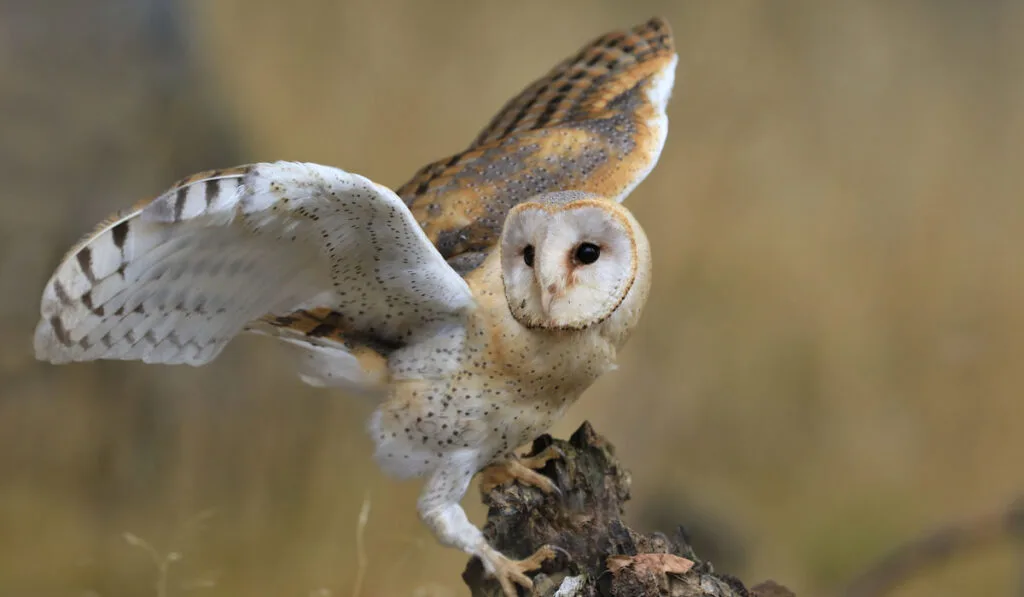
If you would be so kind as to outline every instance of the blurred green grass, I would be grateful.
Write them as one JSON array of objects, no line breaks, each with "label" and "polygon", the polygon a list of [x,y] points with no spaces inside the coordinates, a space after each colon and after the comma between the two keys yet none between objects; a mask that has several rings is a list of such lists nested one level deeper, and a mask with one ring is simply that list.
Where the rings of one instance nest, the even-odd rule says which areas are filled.
[{"label": "blurred green grass", "polygon": [[[461,594],[462,555],[438,547],[415,518],[416,483],[397,483],[376,472],[362,425],[372,405],[300,385],[269,341],[245,338],[209,367],[196,370],[113,362],[53,368],[33,362],[29,347],[41,288],[63,250],[107,213],[153,193],[191,171],[260,159],[299,159],[334,164],[396,187],[426,162],[461,149],[507,98],[593,36],[662,14],[675,30],[680,59],[669,137],[660,165],[628,201],[654,245],[656,275],[652,298],[618,371],[601,380],[554,430],[563,435],[588,418],[614,442],[635,476],[631,520],[690,523],[724,555],[718,566],[751,582],[771,577],[808,596],[833,590],[896,544],[940,523],[1000,508],[1024,490],[1024,309],[1024,174],[1019,164],[1024,134],[1024,7],[1014,2],[661,2],[463,3],[193,0],[175,20],[174,2],[105,0],[90,7],[63,0],[42,6],[0,1],[1,194],[0,245],[0,463],[0,595],[152,595],[155,573],[145,553],[123,541],[126,530],[184,558],[171,569],[171,594],[186,594],[182,582],[212,580],[215,595],[349,593],[356,574],[355,527],[364,493],[373,499],[366,535],[369,566],[364,595]],[[1009,548],[977,556],[907,585],[897,595],[1009,594],[1015,575]],[[473,494],[466,501],[477,521],[483,513]],[[188,522],[210,510],[200,529]]]}]

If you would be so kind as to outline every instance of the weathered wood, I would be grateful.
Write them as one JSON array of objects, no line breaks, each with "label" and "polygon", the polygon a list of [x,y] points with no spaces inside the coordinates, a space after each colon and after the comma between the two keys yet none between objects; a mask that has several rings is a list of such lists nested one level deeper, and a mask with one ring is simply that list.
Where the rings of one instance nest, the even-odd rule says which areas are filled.
[{"label": "weathered wood", "polygon": [[[589,423],[585,423],[565,442],[544,434],[534,442],[531,454],[537,454],[553,444],[563,456],[549,462],[540,472],[554,480],[562,495],[545,495],[540,490],[515,484],[498,487],[482,497],[489,510],[484,533],[493,546],[510,557],[525,558],[544,545],[554,545],[560,553],[534,575],[535,594],[543,597],[650,596],[694,597],[793,597],[792,592],[770,581],[749,589],[737,578],[715,572],[711,563],[700,559],[690,546],[682,526],[670,536],[662,533],[642,534],[632,530],[621,521],[624,502],[629,499],[631,477],[614,456],[614,448],[593,430]],[[472,559],[462,576],[474,597],[502,597],[501,588],[493,579],[485,578],[479,560]],[[684,573],[664,572],[687,565],[680,557],[693,563],[692,569]],[[618,556],[613,564],[614,572],[609,567],[609,557]],[[671,554],[645,557],[641,554]]]}]

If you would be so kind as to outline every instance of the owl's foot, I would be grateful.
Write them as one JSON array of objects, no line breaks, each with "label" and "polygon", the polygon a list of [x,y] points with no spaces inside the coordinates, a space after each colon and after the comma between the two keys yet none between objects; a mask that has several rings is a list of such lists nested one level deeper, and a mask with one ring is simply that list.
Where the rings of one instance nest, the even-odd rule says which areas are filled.
[{"label": "owl's foot", "polygon": [[481,471],[480,490],[485,494],[505,483],[517,481],[526,486],[536,487],[546,494],[559,493],[558,488],[551,479],[539,473],[535,469],[543,468],[548,461],[562,457],[561,453],[552,445],[537,454],[529,457],[520,457],[514,456],[491,465]]},{"label": "owl's foot", "polygon": [[530,469],[539,469],[544,467],[549,461],[565,457],[563,452],[553,445],[551,445],[535,455],[527,457],[518,457],[519,462]]},{"label": "owl's foot", "polygon": [[479,554],[486,570],[497,579],[506,597],[518,597],[518,592],[515,585],[521,586],[531,592],[533,588],[533,582],[525,573],[540,569],[541,565],[546,561],[556,556],[555,547],[545,545],[530,556],[522,560],[512,560],[492,548],[488,547],[483,553]]}]

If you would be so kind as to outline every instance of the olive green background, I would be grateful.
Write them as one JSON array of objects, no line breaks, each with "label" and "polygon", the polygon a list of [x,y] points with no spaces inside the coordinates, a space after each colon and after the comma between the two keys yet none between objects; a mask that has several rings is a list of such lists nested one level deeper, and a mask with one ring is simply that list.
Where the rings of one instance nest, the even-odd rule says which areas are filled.
[{"label": "olive green background", "polygon": [[[397,187],[423,164],[462,149],[507,99],[592,37],[661,14],[673,25],[680,56],[668,140],[659,165],[627,201],[654,245],[655,281],[643,321],[621,358],[621,368],[600,381],[554,430],[565,435],[587,418],[617,446],[635,481],[627,520],[645,530],[687,524],[705,555],[750,583],[772,577],[806,596],[830,594],[896,545],[938,525],[1001,509],[1024,491],[1024,35],[1024,4],[1015,2],[887,1],[383,2],[172,0],[1,0],[0,5],[0,529],[0,596],[352,595],[357,573],[357,518],[367,498],[363,596],[461,595],[462,554],[439,547],[415,516],[416,483],[390,481],[375,469],[363,424],[373,404],[300,384],[270,340],[246,337],[201,369],[108,362],[55,367],[34,362],[30,342],[43,283],[66,249],[107,213],[149,196],[190,172],[258,160],[287,159],[329,163]],[[1024,558],[1007,543],[920,575],[896,595],[1010,595]],[[160,554],[178,553],[162,577],[141,540]],[[474,488],[465,501],[476,522],[483,517]]]}]

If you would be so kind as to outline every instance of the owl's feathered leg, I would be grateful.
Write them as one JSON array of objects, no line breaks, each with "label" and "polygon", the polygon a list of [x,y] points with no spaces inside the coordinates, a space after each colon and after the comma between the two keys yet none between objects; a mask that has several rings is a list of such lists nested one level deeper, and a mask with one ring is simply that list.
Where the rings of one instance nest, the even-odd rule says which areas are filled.
[{"label": "owl's feathered leg", "polygon": [[489,545],[480,529],[470,522],[460,504],[476,471],[476,452],[465,452],[452,454],[442,462],[428,479],[418,501],[418,509],[421,518],[442,544],[460,549],[469,554],[480,558],[486,571],[497,579],[507,597],[517,597],[516,584],[532,590],[533,583],[525,573],[538,569],[544,561],[556,555],[553,548],[545,546],[524,560],[513,560],[505,556]]},{"label": "owl's feathered leg", "polygon": [[553,481],[535,470],[544,467],[548,461],[559,458],[563,455],[553,446],[550,446],[537,454],[526,458],[513,455],[501,461],[490,465],[481,471],[480,486],[480,491],[485,494],[497,487],[511,481],[517,481],[524,485],[536,487],[546,494],[555,493],[559,491]]}]

